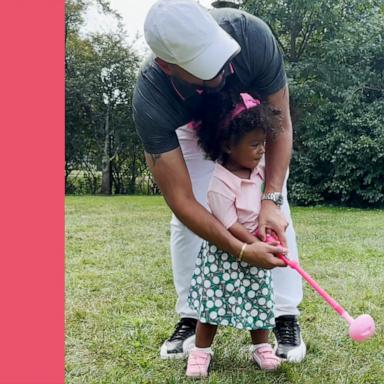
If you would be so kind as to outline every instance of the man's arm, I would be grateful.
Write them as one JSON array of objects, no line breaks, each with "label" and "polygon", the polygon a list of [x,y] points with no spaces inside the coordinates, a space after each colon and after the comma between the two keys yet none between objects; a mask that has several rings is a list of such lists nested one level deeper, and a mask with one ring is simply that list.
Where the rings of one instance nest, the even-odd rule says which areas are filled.
[{"label": "man's arm", "polygon": [[[230,234],[221,223],[202,206],[198,203],[193,194],[191,182],[184,160],[181,150],[178,148],[162,154],[151,154],[145,153],[147,163],[168,205],[181,222],[199,236],[211,242],[221,249],[235,256],[238,256],[242,247],[243,243]],[[247,246],[244,255],[244,260],[254,265],[265,268],[281,267],[286,265],[282,261],[273,255],[279,253],[287,251],[281,247],[259,242]]]},{"label": "man's arm", "polygon": [[[265,168],[266,182],[265,193],[274,192],[281,192],[283,187],[291,157],[292,145],[292,126],[289,107],[289,96],[288,86],[287,86],[266,98],[270,105],[281,111],[281,128],[276,134],[272,133],[267,136],[265,157],[266,159],[266,170]],[[267,228],[273,229],[284,246],[286,245],[285,231],[288,224],[280,209],[271,201],[267,200],[263,200],[261,206],[261,210],[259,218],[259,229],[263,241]]]},{"label": "man's arm", "polygon": [[290,162],[292,149],[292,126],[289,105],[289,96],[288,85],[279,91],[267,97],[267,102],[272,106],[281,111],[281,130],[276,134],[270,133],[267,138],[266,159],[266,172],[267,176],[266,181],[266,187],[265,192],[282,191],[283,186],[287,171]]}]

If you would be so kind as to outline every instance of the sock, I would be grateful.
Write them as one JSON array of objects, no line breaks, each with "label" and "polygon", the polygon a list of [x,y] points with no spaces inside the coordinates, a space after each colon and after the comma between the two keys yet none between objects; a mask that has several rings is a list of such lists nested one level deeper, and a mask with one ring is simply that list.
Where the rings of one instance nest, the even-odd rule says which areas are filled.
[{"label": "sock", "polygon": [[195,346],[193,349],[193,350],[202,352],[207,353],[213,354],[213,349],[212,351],[211,347],[200,348]]},{"label": "sock", "polygon": [[266,346],[270,346],[270,344],[268,343],[261,343],[257,344],[252,344],[251,346],[251,350],[252,352],[261,347]]}]

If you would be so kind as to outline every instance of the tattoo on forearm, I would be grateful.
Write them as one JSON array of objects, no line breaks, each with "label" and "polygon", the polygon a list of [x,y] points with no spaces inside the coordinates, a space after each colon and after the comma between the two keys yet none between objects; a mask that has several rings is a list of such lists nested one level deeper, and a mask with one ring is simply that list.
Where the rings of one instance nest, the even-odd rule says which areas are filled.
[{"label": "tattoo on forearm", "polygon": [[156,162],[159,158],[160,160],[161,154],[149,154],[150,157],[152,161],[153,165],[156,165]]}]

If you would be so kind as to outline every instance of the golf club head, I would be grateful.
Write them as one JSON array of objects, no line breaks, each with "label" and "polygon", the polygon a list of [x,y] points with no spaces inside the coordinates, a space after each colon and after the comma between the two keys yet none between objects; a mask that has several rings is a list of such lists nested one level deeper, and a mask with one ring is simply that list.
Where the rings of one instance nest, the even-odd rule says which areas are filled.
[{"label": "golf club head", "polygon": [[375,332],[375,323],[372,317],[367,314],[363,314],[354,319],[349,328],[349,334],[352,339],[356,341],[360,342],[364,341],[369,338],[372,337]]}]

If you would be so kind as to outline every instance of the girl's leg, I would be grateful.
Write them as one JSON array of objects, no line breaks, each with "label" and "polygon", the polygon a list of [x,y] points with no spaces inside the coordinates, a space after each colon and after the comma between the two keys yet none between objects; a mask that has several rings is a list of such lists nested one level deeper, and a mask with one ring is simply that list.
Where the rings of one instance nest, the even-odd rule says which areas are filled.
[{"label": "girl's leg", "polygon": [[270,371],[277,369],[281,365],[281,360],[275,354],[272,347],[268,342],[269,330],[254,330],[250,331],[252,340],[252,345],[250,349],[252,356],[253,361],[258,365],[260,369]]},{"label": "girl's leg", "polygon": [[269,332],[268,330],[264,330],[260,329],[258,330],[252,330],[250,331],[252,342],[253,345],[257,344],[268,343],[268,338]]},{"label": "girl's leg", "polygon": [[196,328],[196,346],[189,352],[186,374],[188,377],[199,378],[208,377],[213,354],[212,349],[210,348],[217,330],[217,326],[205,323],[198,322]]},{"label": "girl's leg", "polygon": [[197,322],[196,331],[196,337],[195,344],[197,348],[209,348],[212,344],[215,335],[217,330],[217,325],[214,325],[206,323],[202,323],[199,321]]}]

